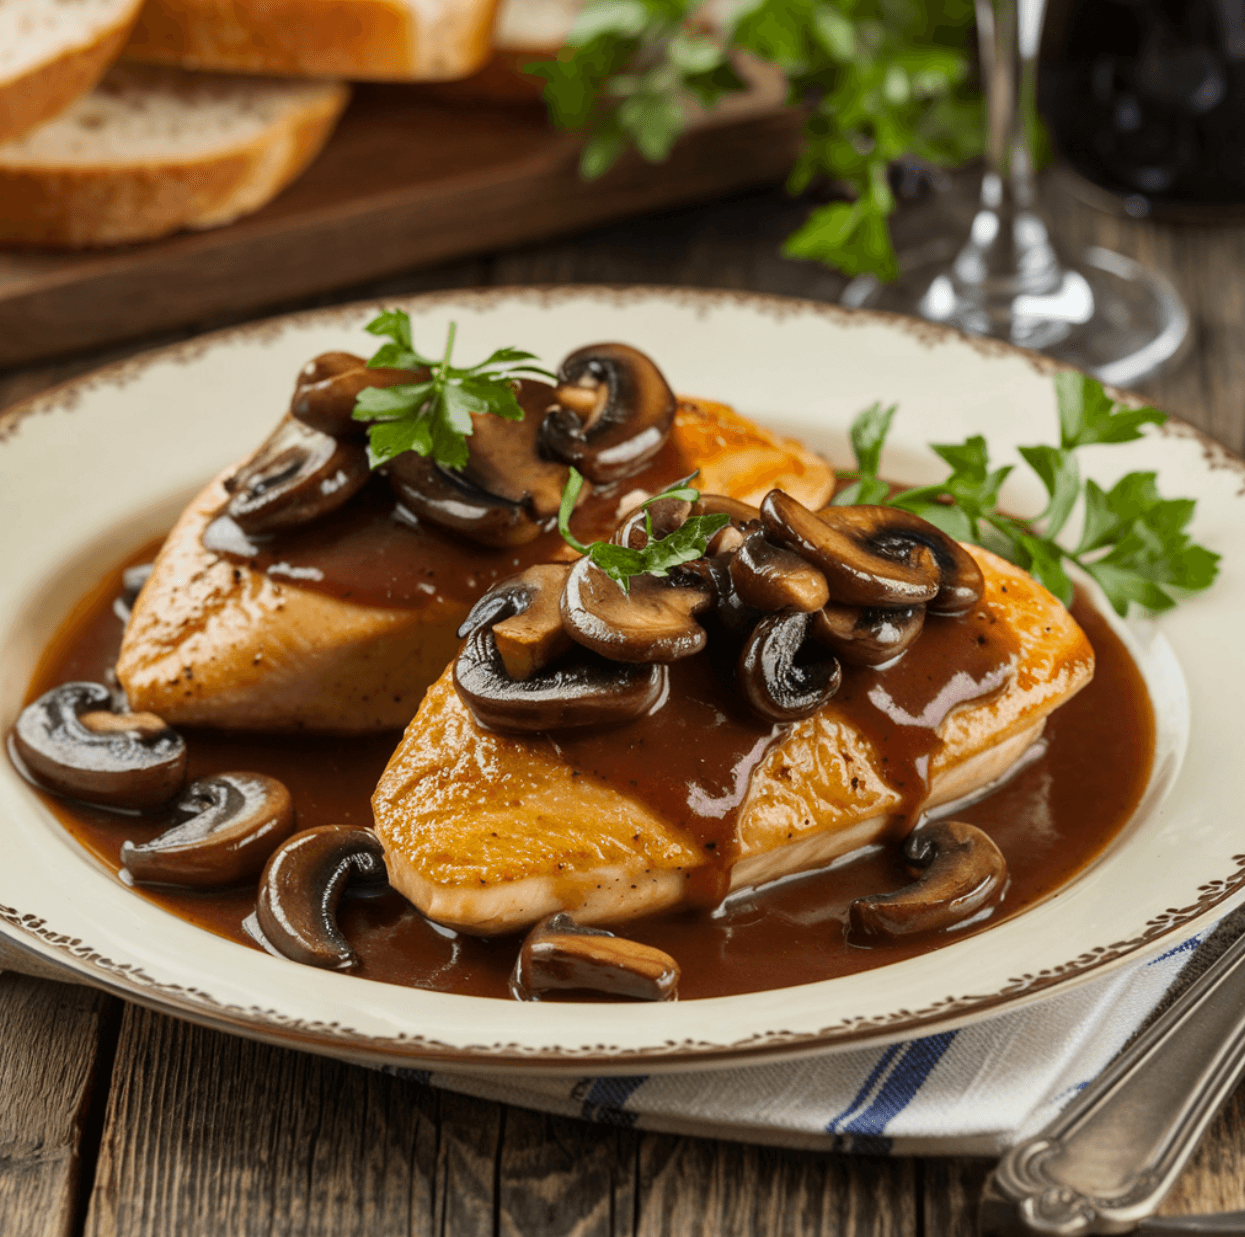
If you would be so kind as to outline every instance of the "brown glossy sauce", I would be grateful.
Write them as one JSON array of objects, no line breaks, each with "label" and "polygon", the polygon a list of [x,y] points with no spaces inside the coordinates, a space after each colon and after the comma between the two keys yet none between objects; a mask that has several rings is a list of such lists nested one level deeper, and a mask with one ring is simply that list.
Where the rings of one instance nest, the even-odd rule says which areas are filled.
[{"label": "brown glossy sauce", "polygon": [[[485,547],[413,516],[398,505],[386,478],[377,474],[344,507],[308,524],[250,542],[226,516],[209,526],[203,540],[206,547],[287,583],[366,605],[416,610],[443,599],[471,605],[492,585],[532,565],[567,556],[569,550],[552,519],[534,541],[506,549]],[[573,533],[584,543],[609,537],[616,525],[620,500],[637,488],[654,494],[690,473],[693,468],[670,439],[645,469],[622,482],[586,490],[570,520]]]},{"label": "brown glossy sauce", "polygon": [[[927,952],[962,932],[931,940],[861,947],[847,943],[847,906],[860,895],[896,890],[909,882],[894,846],[872,848],[835,868],[782,881],[761,892],[736,895],[714,911],[729,863],[734,819],[751,771],[777,733],[742,710],[730,685],[730,666],[704,656],[671,667],[672,707],[608,733],[558,736],[560,748],[586,774],[637,792],[662,814],[685,825],[721,862],[708,868],[702,909],[684,909],[631,922],[625,934],[668,951],[682,964],[681,999],[760,991],[849,974]],[[1046,754],[987,799],[956,814],[988,830],[1007,858],[1011,885],[989,923],[1010,917],[1069,881],[1101,852],[1132,814],[1147,784],[1155,725],[1141,675],[1105,620],[1079,598],[1072,610],[1096,650],[1096,674],[1090,685],[1049,717]],[[889,780],[912,806],[921,800],[937,725],[956,704],[994,691],[1011,651],[977,623],[931,617],[921,638],[921,657],[907,657],[888,671],[848,671],[839,697],[883,743]],[[292,789],[300,828],[329,823],[371,824],[370,795],[399,737],[394,733],[358,738],[258,735],[186,730],[191,778],[231,770],[255,770],[279,778]],[[362,977],[474,995],[504,997],[520,938],[476,939],[433,926],[394,891],[345,898],[339,920],[362,959]],[[104,682],[119,647],[123,626],[112,610],[123,566],[151,559],[156,545],[144,547],[91,590],[54,637],[31,684],[30,698],[74,678]],[[147,841],[163,830],[159,819],[113,813],[47,797],[50,808],[85,848],[115,874],[123,840]],[[145,887],[135,892],[184,919],[253,948],[241,925],[254,906],[254,888],[202,893]]]}]

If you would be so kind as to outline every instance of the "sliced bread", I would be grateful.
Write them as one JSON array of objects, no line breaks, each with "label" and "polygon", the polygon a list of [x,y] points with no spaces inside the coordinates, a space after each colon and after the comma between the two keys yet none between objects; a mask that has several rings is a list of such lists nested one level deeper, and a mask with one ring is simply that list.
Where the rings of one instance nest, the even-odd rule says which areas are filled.
[{"label": "sliced bread", "polygon": [[59,113],[79,95],[91,90],[122,47],[138,13],[141,0],[0,0],[0,143],[8,142]]},{"label": "sliced bread", "polygon": [[450,80],[476,71],[489,56],[492,24],[497,0],[146,0],[124,54],[129,59],[232,72],[341,77],[362,80]]},{"label": "sliced bread", "polygon": [[302,171],[321,148],[349,98],[348,88],[338,83],[197,74],[153,66],[116,65],[93,91],[74,102],[62,115],[0,148],[0,242],[73,248],[99,246],[155,238],[183,228],[210,228],[260,208]]}]

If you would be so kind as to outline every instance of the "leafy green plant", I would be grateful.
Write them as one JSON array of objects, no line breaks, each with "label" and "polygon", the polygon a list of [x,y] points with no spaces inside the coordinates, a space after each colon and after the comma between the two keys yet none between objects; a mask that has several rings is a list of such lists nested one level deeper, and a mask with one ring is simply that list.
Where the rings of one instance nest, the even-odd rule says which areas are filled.
[{"label": "leafy green plant", "polygon": [[640,550],[599,540],[586,546],[574,537],[568,523],[585,479],[573,466],[564,491],[558,519],[559,531],[566,542],[579,553],[586,556],[621,587],[624,593],[629,593],[631,577],[643,575],[665,578],[673,567],[702,557],[712,536],[730,521],[727,514],[691,516],[677,529],[662,538],[655,538],[649,506],[662,499],[671,498],[696,503],[701,493],[689,484],[697,474],[691,474],[641,504],[646,511],[647,542]]},{"label": "leafy green plant", "polygon": [[[1172,608],[1181,595],[1208,588],[1217,575],[1219,555],[1191,541],[1186,531],[1197,504],[1194,499],[1164,499],[1159,495],[1155,472],[1132,471],[1106,491],[1091,479],[1082,479],[1076,453],[1084,446],[1133,442],[1146,424],[1162,425],[1167,415],[1153,407],[1129,408],[1112,399],[1097,380],[1068,371],[1055,378],[1060,424],[1060,443],[1020,447],[1020,455],[1040,479],[1049,496],[1045,509],[1029,519],[1018,519],[999,510],[999,492],[1013,466],[991,467],[986,440],[977,434],[958,444],[931,444],[931,448],[951,469],[943,481],[889,495],[890,487],[878,477],[881,451],[895,411],[875,405],[861,413],[850,430],[857,466],[850,485],[835,495],[835,504],[874,502],[901,507],[925,518],[952,536],[991,548],[1029,571],[1067,605],[1074,591],[1065,566],[1074,563],[1096,580],[1118,613],[1124,616],[1134,603],[1154,612]],[[1083,517],[1080,535],[1073,546],[1058,540],[1080,503]]]},{"label": "leafy green plant", "polygon": [[982,140],[981,100],[970,87],[973,5],[964,0],[744,0],[719,38],[699,29],[704,0],[588,0],[557,58],[528,65],[528,71],[546,80],[544,95],[554,122],[563,128],[588,130],[580,170],[588,179],[603,174],[630,145],[651,161],[664,161],[697,107],[712,107],[725,95],[747,87],[735,67],[736,52],[748,53],[779,68],[787,78],[789,104],[805,109],[803,148],[790,175],[789,188],[798,193],[822,178],[845,184],[851,199],[818,206],[784,246],[786,255],[830,263],[851,275],[868,272],[889,281],[898,271],[887,220],[896,206],[887,175],[892,161],[911,154],[938,166],[955,166],[980,153]]},{"label": "leafy green plant", "polygon": [[385,387],[366,387],[357,397],[353,417],[370,422],[368,456],[373,469],[410,449],[450,469],[461,469],[468,463],[467,437],[473,432],[472,413],[490,413],[512,420],[523,420],[523,411],[515,397],[514,380],[528,374],[553,380],[554,375],[534,364],[535,355],[513,347],[500,348],[479,364],[461,369],[450,364],[457,324],[449,326],[444,352],[440,360],[426,357],[415,351],[409,314],[402,310],[385,311],[365,327],[372,334],[390,338],[368,361],[369,368],[390,367],[427,371],[428,377],[414,383]]}]

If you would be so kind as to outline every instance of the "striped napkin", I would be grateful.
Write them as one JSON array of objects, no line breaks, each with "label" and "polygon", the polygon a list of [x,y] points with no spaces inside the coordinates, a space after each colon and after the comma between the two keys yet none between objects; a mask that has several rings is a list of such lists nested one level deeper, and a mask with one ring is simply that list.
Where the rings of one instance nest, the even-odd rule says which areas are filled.
[{"label": "striped napkin", "polygon": [[1205,940],[1209,930],[1149,960],[1127,966],[1026,1007],[931,1036],[878,1047],[826,1054],[801,1060],[709,1071],[596,1078],[534,1078],[398,1069],[394,1072],[438,1087],[555,1114],[647,1130],[803,1148],[901,1155],[995,1155],[1048,1123],[1076,1093],[1087,1085],[1145,1022],[1185,971],[1200,970],[1222,946]]}]

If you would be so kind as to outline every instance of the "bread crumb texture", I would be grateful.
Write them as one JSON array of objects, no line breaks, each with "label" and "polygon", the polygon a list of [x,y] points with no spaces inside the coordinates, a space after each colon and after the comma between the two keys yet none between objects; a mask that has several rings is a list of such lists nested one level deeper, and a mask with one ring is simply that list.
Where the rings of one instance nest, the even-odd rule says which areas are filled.
[{"label": "bread crumb texture", "polygon": [[135,7],[134,0],[0,0],[0,82],[16,77],[66,52],[89,46],[132,14]]}]

